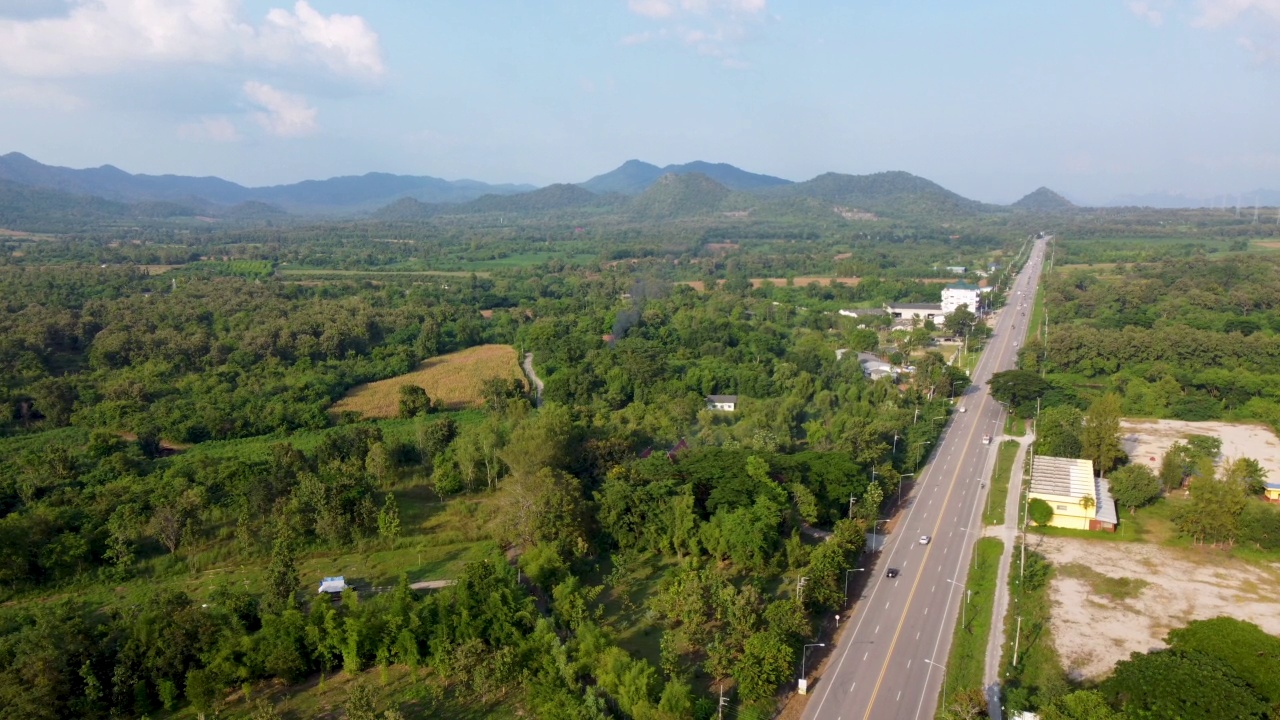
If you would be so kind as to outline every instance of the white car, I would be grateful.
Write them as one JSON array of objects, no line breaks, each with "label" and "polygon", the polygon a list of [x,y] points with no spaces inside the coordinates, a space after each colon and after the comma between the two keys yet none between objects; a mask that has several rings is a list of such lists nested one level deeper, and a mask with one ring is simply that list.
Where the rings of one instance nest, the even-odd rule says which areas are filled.
[{"label": "white car", "polygon": [[960,414],[961,413],[965,413],[966,412],[966,408],[963,406],[962,405],[959,409]]},{"label": "white car", "polygon": [[919,543],[921,545],[928,545],[931,540],[931,536],[927,535],[920,536]]}]

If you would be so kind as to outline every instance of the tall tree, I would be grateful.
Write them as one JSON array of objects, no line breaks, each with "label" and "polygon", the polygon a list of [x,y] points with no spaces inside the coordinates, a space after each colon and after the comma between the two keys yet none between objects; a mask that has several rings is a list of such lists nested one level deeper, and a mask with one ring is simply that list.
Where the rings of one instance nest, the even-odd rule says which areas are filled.
[{"label": "tall tree", "polygon": [[1120,421],[1121,413],[1119,396],[1113,393],[1106,393],[1093,402],[1086,413],[1080,435],[1082,458],[1092,461],[1095,472],[1104,476],[1114,468],[1117,462],[1125,456],[1120,440]]},{"label": "tall tree", "polygon": [[265,600],[264,605],[268,612],[278,613],[292,607],[295,601],[295,593],[300,583],[297,565],[296,539],[287,522],[278,522],[274,540],[271,558],[267,571]]},{"label": "tall tree", "polygon": [[1115,470],[1109,478],[1111,494],[1121,506],[1129,509],[1131,515],[1135,514],[1136,508],[1144,506],[1159,497],[1161,490],[1160,480],[1150,468],[1140,464],[1130,464]]}]

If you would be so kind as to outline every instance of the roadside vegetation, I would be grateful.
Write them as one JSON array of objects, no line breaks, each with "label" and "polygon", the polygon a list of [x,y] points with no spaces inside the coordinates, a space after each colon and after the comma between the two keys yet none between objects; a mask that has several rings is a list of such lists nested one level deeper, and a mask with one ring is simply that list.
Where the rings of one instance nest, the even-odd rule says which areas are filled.
[{"label": "roadside vegetation", "polygon": [[996,462],[990,482],[991,486],[987,498],[987,505],[984,511],[983,519],[984,525],[1003,525],[1005,521],[1005,508],[1011,483],[1011,479],[1018,450],[1019,442],[1012,440],[1006,440],[1000,444]]},{"label": "roadside vegetation", "polygon": [[980,711],[985,711],[986,702],[983,682],[987,644],[992,628],[993,606],[997,585],[997,576],[1004,543],[997,538],[981,538],[974,544],[975,561],[969,568],[961,602],[964,607],[962,617],[958,618],[947,663],[946,681],[939,703],[937,717],[942,719],[963,716],[963,712],[974,707]]}]

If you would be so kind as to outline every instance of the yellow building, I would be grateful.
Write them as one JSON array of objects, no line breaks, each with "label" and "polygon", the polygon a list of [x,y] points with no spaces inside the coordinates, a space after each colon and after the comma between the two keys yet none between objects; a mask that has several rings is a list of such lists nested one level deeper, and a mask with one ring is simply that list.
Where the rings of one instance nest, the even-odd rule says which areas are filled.
[{"label": "yellow building", "polygon": [[1049,525],[1057,527],[1094,530],[1114,530],[1118,520],[1115,503],[1105,479],[1094,477],[1091,462],[1087,460],[1035,455],[1033,460],[1028,500],[1040,499],[1049,504],[1054,513]]},{"label": "yellow building", "polygon": [[1264,495],[1265,499],[1271,502],[1280,502],[1280,482],[1267,482],[1265,485]]}]

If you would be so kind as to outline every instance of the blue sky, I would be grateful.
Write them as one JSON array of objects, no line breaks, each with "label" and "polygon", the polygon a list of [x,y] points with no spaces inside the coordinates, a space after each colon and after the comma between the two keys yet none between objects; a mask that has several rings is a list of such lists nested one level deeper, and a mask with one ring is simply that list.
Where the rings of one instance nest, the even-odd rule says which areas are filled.
[{"label": "blue sky", "polygon": [[1088,203],[1126,194],[1165,191],[1208,197],[1280,186],[1280,0],[1082,0],[1075,2],[944,2],[745,0],[305,0],[0,0],[0,152],[18,150],[47,163],[81,167],[110,163],[133,172],[215,175],[252,185],[379,171],[538,184],[581,181],[634,157],[658,164],[708,159],[800,181],[826,171],[856,173],[904,169],[976,199],[1006,203],[1043,184]]}]

